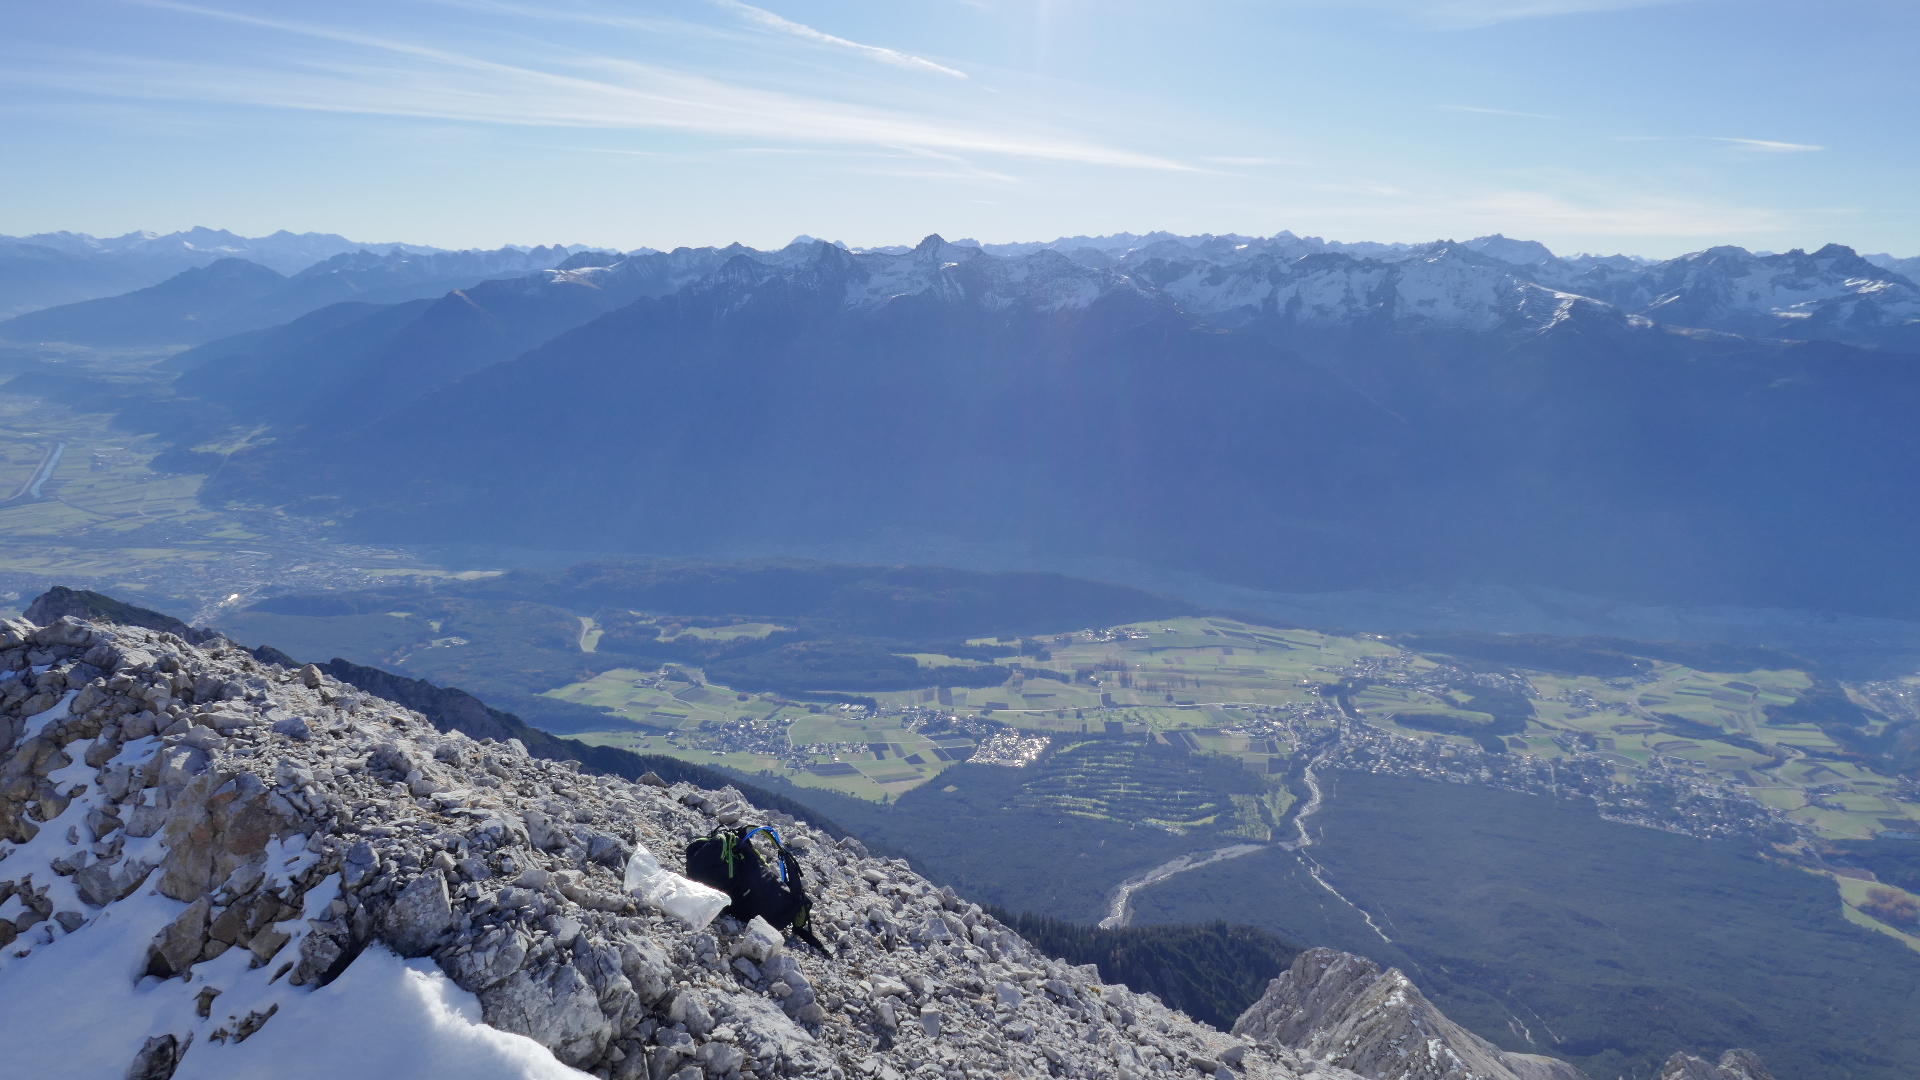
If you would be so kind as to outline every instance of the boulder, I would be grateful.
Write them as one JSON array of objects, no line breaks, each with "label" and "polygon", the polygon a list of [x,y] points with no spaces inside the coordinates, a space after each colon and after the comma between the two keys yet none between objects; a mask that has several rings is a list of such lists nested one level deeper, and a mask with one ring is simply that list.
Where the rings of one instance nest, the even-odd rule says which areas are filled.
[{"label": "boulder", "polygon": [[436,870],[422,875],[408,885],[387,913],[384,924],[384,938],[402,957],[418,957],[431,953],[441,937],[452,925],[454,917],[445,879],[442,873]]},{"label": "boulder", "polygon": [[601,1008],[598,993],[579,970],[571,964],[553,964],[533,971],[523,968],[479,995],[486,1021],[497,1028],[528,1036],[546,1046],[563,1062],[578,1067],[598,1060],[617,1032]]},{"label": "boulder", "polygon": [[199,957],[208,939],[208,917],[212,904],[208,898],[201,897],[190,904],[154,938],[150,946],[147,973],[166,979],[185,972]]}]

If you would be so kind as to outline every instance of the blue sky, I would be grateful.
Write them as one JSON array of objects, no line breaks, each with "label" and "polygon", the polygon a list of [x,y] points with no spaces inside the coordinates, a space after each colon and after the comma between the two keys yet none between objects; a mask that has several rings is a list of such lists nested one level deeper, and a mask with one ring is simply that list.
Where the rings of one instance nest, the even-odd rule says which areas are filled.
[{"label": "blue sky", "polygon": [[1839,241],[1869,252],[1920,253],[1919,5],[1911,0],[1100,0],[627,0],[335,0],[321,5],[208,0],[10,0],[0,5],[0,232],[170,230],[203,224],[255,235],[283,228],[452,246],[560,242],[659,247],[731,241],[777,246],[799,232],[862,244],[910,242],[930,232],[995,241],[1158,229],[1414,241],[1502,232],[1573,250],[1670,255],[1725,242],[1776,250]]}]

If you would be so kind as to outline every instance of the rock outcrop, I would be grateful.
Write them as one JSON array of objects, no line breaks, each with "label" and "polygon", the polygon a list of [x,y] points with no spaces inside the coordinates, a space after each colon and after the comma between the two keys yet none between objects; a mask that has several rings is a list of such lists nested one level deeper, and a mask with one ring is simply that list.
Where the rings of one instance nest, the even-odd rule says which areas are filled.
[{"label": "rock outcrop", "polygon": [[1264,996],[1236,1021],[1232,1033],[1260,1044],[1293,1046],[1312,1057],[1376,1080],[1587,1080],[1582,1072],[1566,1062],[1544,1056],[1506,1052],[1449,1020],[1397,968],[1384,971],[1370,959],[1317,947],[1299,954],[1290,969],[1272,982]]},{"label": "rock outcrop", "polygon": [[[1236,1022],[1231,1033],[1261,1047],[1291,1047],[1303,1062],[1324,1063],[1372,1080],[1587,1080],[1586,1074],[1569,1063],[1549,1056],[1505,1051],[1448,1019],[1397,969],[1384,970],[1367,958],[1323,948],[1306,950]],[[1726,1050],[1717,1069],[1699,1057],[1677,1052],[1665,1065],[1659,1080],[1773,1080],[1756,1055],[1744,1049]]]},{"label": "rock outcrop", "polygon": [[1743,1049],[1730,1049],[1723,1053],[1716,1066],[1705,1059],[1682,1052],[1673,1054],[1661,1069],[1660,1080],[1775,1080],[1755,1054]]},{"label": "rock outcrop", "polygon": [[[1081,969],[1044,957],[978,907],[886,859],[778,813],[759,813],[731,791],[582,774],[573,764],[531,758],[520,745],[436,731],[424,718],[324,675],[265,663],[218,637],[196,645],[164,631],[67,618],[0,626],[0,1038],[12,1048],[45,1038],[114,1057],[114,1075],[220,1075],[211,1065],[261,1031],[307,1023],[326,987],[380,956],[408,958],[472,995],[487,1025],[534,1040],[567,1066],[620,1080],[745,1080],[774,1076],[877,1078],[1248,1076],[1289,1080],[1303,1060],[1285,1045],[1251,1046]],[[676,867],[689,840],[744,817],[772,817],[805,866],[829,957],[758,925],[689,926],[624,891],[624,868],[639,847]],[[86,957],[128,936],[132,952],[107,964],[140,979],[126,1008],[97,1005],[83,1017],[28,1009],[52,971],[35,956]],[[129,992],[116,976],[100,981],[100,1003]],[[17,1030],[30,1014],[74,1031]]]}]

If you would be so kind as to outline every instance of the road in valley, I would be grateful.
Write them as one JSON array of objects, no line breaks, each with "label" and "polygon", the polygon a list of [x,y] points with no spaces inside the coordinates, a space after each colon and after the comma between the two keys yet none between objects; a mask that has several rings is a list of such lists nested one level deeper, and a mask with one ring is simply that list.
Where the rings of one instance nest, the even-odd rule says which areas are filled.
[{"label": "road in valley", "polygon": [[35,501],[43,497],[42,489],[57,468],[67,443],[63,441],[57,441],[49,445],[35,471],[12,496],[0,502],[0,507]]}]

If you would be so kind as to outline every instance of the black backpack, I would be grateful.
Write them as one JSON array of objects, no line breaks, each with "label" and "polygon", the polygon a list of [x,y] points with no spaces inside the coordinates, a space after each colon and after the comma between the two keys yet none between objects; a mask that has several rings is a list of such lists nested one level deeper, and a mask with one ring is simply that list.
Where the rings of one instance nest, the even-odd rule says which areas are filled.
[{"label": "black backpack", "polygon": [[[795,936],[823,953],[827,951],[814,934],[811,924],[811,901],[806,892],[799,863],[784,844],[777,831],[767,826],[720,827],[689,845],[686,853],[687,877],[726,893],[732,902],[721,912],[745,923],[758,915],[778,930],[792,930]],[[778,859],[771,866],[752,843],[752,837],[763,832],[772,839]]]}]

